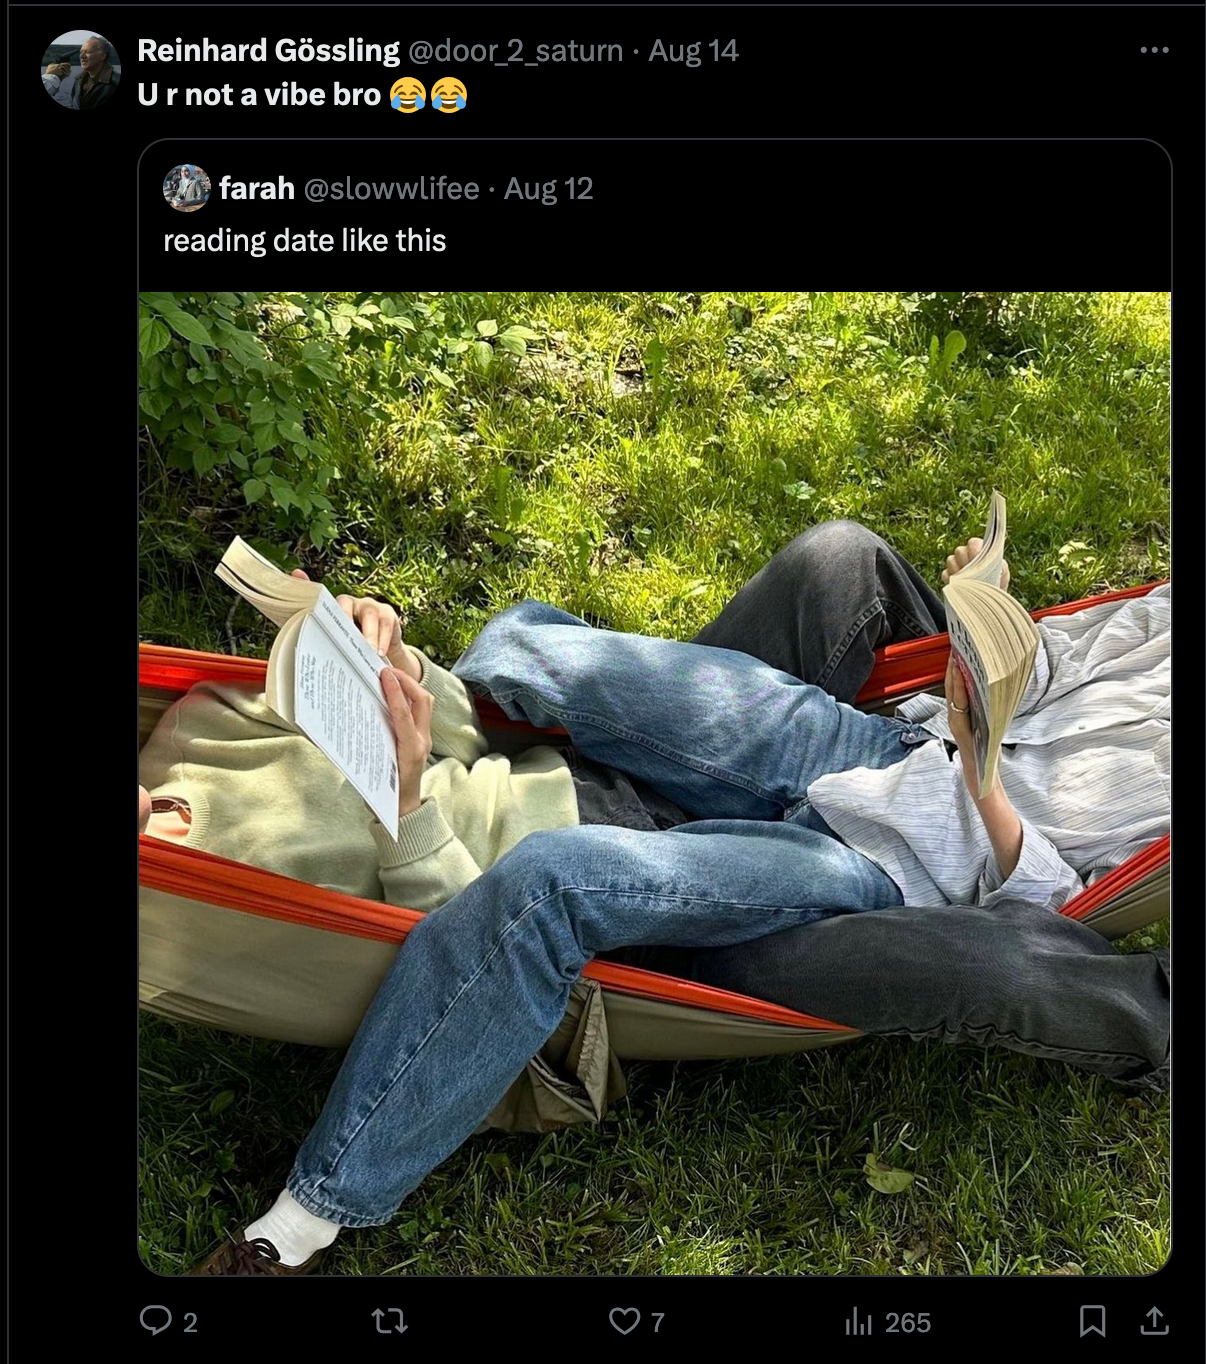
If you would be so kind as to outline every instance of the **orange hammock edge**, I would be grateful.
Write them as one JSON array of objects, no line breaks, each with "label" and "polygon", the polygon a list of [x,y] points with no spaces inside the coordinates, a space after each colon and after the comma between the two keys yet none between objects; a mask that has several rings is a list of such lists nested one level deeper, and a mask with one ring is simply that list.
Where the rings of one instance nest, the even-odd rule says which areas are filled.
[{"label": "orange hammock edge", "polygon": [[[383,942],[402,942],[423,913],[333,892],[208,853],[139,835],[139,882],[150,889],[242,912]],[[789,1027],[857,1036],[857,1030],[761,1000],[634,967],[595,960],[582,973],[609,990]],[[201,681],[264,683],[265,661],[139,643],[139,686],[181,693]],[[944,676],[950,636],[941,634],[877,650],[875,669],[857,699],[863,705],[935,684]],[[1144,848],[1061,907],[1059,913],[1080,921],[1134,884],[1169,863],[1171,839],[1166,835]],[[1034,619],[1070,613],[1094,605],[1146,595],[1156,583],[1033,612]],[[491,702],[479,706],[488,723],[502,723],[512,732],[551,733],[511,721]]]}]

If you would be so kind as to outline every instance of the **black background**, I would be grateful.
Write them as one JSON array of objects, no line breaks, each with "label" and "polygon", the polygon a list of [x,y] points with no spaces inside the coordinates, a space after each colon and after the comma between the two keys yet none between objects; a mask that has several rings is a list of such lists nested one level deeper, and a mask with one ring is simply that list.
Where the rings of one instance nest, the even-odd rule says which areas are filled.
[{"label": "black background", "polygon": [[[857,271],[866,283],[896,261],[948,271],[993,260],[995,277],[1025,279],[1025,287],[1077,287],[1105,262],[1115,287],[1168,288],[1173,165],[1186,179],[1177,207],[1187,239],[1201,240],[1201,10],[1173,7],[444,6],[439,7],[214,6],[106,7],[94,16],[123,59],[122,90],[94,119],[35,102],[32,65],[60,22],[53,8],[15,9],[9,51],[32,54],[18,113],[13,165],[60,183],[74,203],[69,222],[38,214],[40,253],[80,258],[80,219],[124,252],[133,244],[126,195],[136,200],[144,288],[166,284],[165,232],[298,228],[443,228],[449,248],[422,262],[424,287],[465,287],[485,260],[505,280],[564,285],[566,268],[597,284],[665,280],[665,269],[736,282],[775,257],[793,269]],[[401,41],[401,65],[140,62],[137,39],[200,41],[221,42],[293,39]],[[530,55],[539,41],[621,41],[624,62],[524,67],[409,61],[406,48],[415,37],[500,44],[519,37]],[[474,204],[307,204],[300,194],[309,175],[398,180],[443,173],[497,186]],[[183,159],[241,180],[290,178],[299,197],[292,203],[211,202],[198,214],[176,215],[161,201],[162,176]],[[388,85],[404,75],[459,75],[468,90],[465,110],[403,115],[388,108]],[[569,173],[594,179],[593,200],[549,206],[499,201],[509,178],[563,181]],[[215,86],[259,87],[259,107],[166,107],[164,87]],[[261,92],[284,81],[327,88],[327,105],[270,108]],[[656,39],[704,42],[699,68],[645,59]],[[193,256],[183,274],[196,287],[233,281],[228,260]],[[336,109],[329,102],[333,82],[382,89],[381,106]],[[280,260],[270,255],[237,271],[245,288],[279,278]],[[738,60],[711,61],[712,38],[737,46]],[[155,82],[160,102],[141,107],[137,87]],[[395,258],[410,278],[416,260]]]},{"label": "black background", "polygon": [[[128,816],[104,778],[128,758],[132,653],[125,626],[132,561],[112,552],[134,511],[134,283],[146,288],[648,288],[872,287],[1170,288],[1175,227],[1178,309],[1176,357],[1189,399],[1177,405],[1178,473],[1201,514],[1202,10],[1197,7],[492,7],[26,6],[10,10],[10,628],[21,649],[9,668],[15,707],[42,701],[58,716],[52,735],[13,725],[14,861],[11,1230],[18,1341],[129,1349],[164,1360],[231,1352],[269,1359],[350,1351],[669,1352],[688,1347],[938,1353],[1024,1348],[1103,1358],[1201,1353],[1198,1134],[1182,1132],[1176,1248],[1168,1267],[1146,1280],[529,1280],[325,1280],[261,1291],[153,1276],[134,1248],[131,973]],[[740,60],[691,68],[645,61],[500,70],[470,65],[191,67],[175,85],[388,85],[401,74],[460,76],[469,92],[465,111],[402,116],[387,108],[141,108],[137,83],[168,80],[173,67],[138,63],[137,40],[345,39],[620,41],[645,53],[653,41],[736,40]],[[221,204],[184,216],[165,208],[159,188],[165,171],[183,159],[237,179],[400,179],[441,172],[500,187],[473,205]],[[392,255],[384,277],[379,262],[164,257],[162,234],[186,231],[431,227],[449,238],[443,255]],[[122,57],[122,89],[106,108],[80,116],[39,94],[32,62],[58,33],[78,26],[105,34]],[[1201,1023],[1196,979],[1180,1011],[1182,1127],[1198,1127]],[[843,1323],[853,1305],[870,1312],[931,1311],[931,1335],[848,1341]],[[497,203],[509,175],[532,180],[592,176],[592,203]],[[611,1306],[667,1312],[660,1334],[616,1335],[606,1321]],[[1178,923],[1189,969],[1201,970],[1200,893]],[[59,814],[81,829],[71,866],[45,848]],[[374,1334],[373,1308],[403,1307],[410,1330],[391,1344]],[[1077,1338],[1081,1303],[1108,1305],[1109,1338]],[[146,1303],[169,1304],[177,1324],[155,1338],[136,1324]],[[1138,1336],[1151,1305],[1166,1312],[1168,1338]],[[45,1287],[62,1303],[48,1318],[40,1300]],[[197,1333],[181,1334],[186,1311],[198,1314]]]},{"label": "black background", "polygon": [[[182,260],[163,248],[166,236],[265,229],[268,246],[281,229],[333,234],[338,249],[343,225],[389,236],[388,276],[451,289],[478,278],[486,261],[505,278],[556,288],[566,272],[614,283],[625,273],[648,280],[669,270],[691,280],[760,278],[774,260],[822,271],[848,253],[851,235],[866,243],[853,268],[875,279],[891,256],[914,261],[932,255],[936,239],[981,239],[985,221],[1005,213],[1014,218],[1003,275],[1052,281],[1083,275],[1086,242],[1146,243],[1142,252],[1119,248],[1110,276],[1136,288],[1168,287],[1171,169],[1166,151],[1154,141],[951,141],[733,140],[575,140],[509,142],[427,136],[379,147],[349,140],[272,140],[163,139],[143,152],[139,181],[140,284],[147,289],[177,287],[182,274],[194,288],[228,288],[233,264],[227,255],[202,253]],[[345,184],[443,175],[481,185],[477,201],[407,203],[373,200],[311,204],[301,197],[304,182],[314,174]],[[211,200],[197,213],[179,214],[164,204],[160,187],[165,172],[185,156],[211,174]],[[256,203],[219,200],[218,178],[225,172],[236,180],[285,179],[295,185],[296,200]],[[234,266],[242,280],[270,281],[307,266],[272,253]],[[445,235],[444,252],[398,255],[393,248],[397,228]],[[525,185],[556,183],[556,205],[505,196],[513,178]],[[322,256],[310,269],[359,271],[383,268],[362,253],[334,264]],[[569,200],[565,181],[591,180],[590,200]],[[917,202],[918,180],[934,191]]]}]

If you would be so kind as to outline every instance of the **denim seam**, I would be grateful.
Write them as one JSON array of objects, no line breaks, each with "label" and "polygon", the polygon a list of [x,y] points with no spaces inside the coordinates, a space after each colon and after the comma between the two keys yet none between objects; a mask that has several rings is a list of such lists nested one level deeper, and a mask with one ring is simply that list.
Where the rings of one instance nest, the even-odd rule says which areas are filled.
[{"label": "denim seam", "polygon": [[1023,1048],[1032,1048],[1056,1057],[1109,1062],[1127,1062],[1139,1065],[1152,1065],[1149,1058],[1128,1052],[1090,1051],[1030,1039],[1013,1032],[1001,1032],[990,1024],[953,1031],[944,1024],[937,1024],[923,1030],[905,1028],[877,1029],[872,1032],[860,1029],[864,1035],[882,1037],[903,1037],[912,1040],[928,1040],[940,1037],[947,1042],[971,1041],[976,1045],[1011,1043]]},{"label": "denim seam", "polygon": [[603,718],[588,713],[566,710],[549,703],[545,698],[525,688],[517,688],[506,692],[489,690],[485,693],[499,703],[509,703],[521,695],[535,700],[543,710],[559,721],[587,725],[617,738],[636,743],[662,756],[700,773],[746,791],[781,808],[785,803],[782,797],[770,792],[736,774],[699,759],[688,756],[641,733],[618,726]]},{"label": "denim seam", "polygon": [[877,599],[856,618],[841,641],[833,650],[828,661],[818,677],[817,684],[823,689],[841,664],[854,641],[872,617],[878,613],[883,615],[883,602]]},{"label": "denim seam", "polygon": [[915,638],[923,637],[931,633],[929,627],[889,598],[880,597],[863,611],[854,621],[841,641],[835,648],[820,675],[817,685],[824,688],[841,664],[854,641],[875,614],[890,615]]},{"label": "denim seam", "polygon": [[354,1130],[346,1139],[322,1176],[312,1184],[289,1180],[290,1193],[303,1195],[298,1201],[326,1210],[315,1214],[349,1227],[379,1225],[362,1217],[353,1218],[316,1197],[317,1192],[336,1171],[338,1165],[377,1109],[441,1027],[469,988],[488,967],[502,948],[505,939],[539,906],[559,895],[575,893],[622,895],[630,898],[668,900],[685,903],[701,902],[728,908],[773,910],[776,914],[810,912],[816,907],[807,905],[777,906],[728,900],[718,901],[709,896],[668,895],[662,892],[643,892],[604,886],[563,886],[532,902],[513,918],[499,934],[491,950],[473,974],[465,981],[434,1024],[416,1046],[404,1064],[384,1086]]},{"label": "denim seam", "polygon": [[915,638],[926,637],[933,633],[931,626],[920,621],[900,606],[900,604],[889,599],[881,599],[881,604],[886,614],[893,614],[900,624],[910,631]]}]

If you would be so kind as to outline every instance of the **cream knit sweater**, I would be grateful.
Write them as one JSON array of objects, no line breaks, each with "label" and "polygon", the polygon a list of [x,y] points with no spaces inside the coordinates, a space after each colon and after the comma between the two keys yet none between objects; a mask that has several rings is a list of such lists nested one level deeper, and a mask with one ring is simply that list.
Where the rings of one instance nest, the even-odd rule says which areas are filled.
[{"label": "cream knit sweater", "polygon": [[166,712],[140,755],[140,781],[154,798],[173,797],[187,802],[193,815],[186,844],[323,887],[421,910],[436,909],[460,891],[530,832],[574,825],[579,821],[573,783],[565,760],[553,747],[537,746],[512,757],[490,752],[471,697],[460,680],[412,649],[422,668],[422,685],[433,694],[432,753],[421,781],[421,804],[392,830],[384,829],[326,756],[267,707],[263,693],[245,684],[198,684]]}]

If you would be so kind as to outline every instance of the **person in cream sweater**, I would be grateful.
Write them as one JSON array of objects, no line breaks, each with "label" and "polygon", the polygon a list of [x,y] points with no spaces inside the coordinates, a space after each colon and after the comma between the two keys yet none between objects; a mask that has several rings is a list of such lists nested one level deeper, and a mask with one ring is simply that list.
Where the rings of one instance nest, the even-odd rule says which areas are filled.
[{"label": "person in cream sweater", "polygon": [[[595,630],[553,607],[527,602],[494,618],[450,673],[403,643],[395,613],[366,597],[338,600],[389,665],[381,680],[397,738],[402,810],[396,830],[381,829],[319,751],[273,716],[249,687],[198,686],[166,713],[140,763],[140,821],[153,833],[339,890],[438,912],[415,925],[376,995],[278,1201],[194,1274],[308,1274],[341,1228],[382,1224],[428,1171],[469,1135],[556,1026],[583,965],[595,953],[653,944],[722,949],[857,911],[976,905],[1002,913],[1054,910],[1089,877],[1166,830],[1168,594],[1067,616],[1050,629],[998,788],[978,792],[965,693],[956,670],[948,670],[945,701],[926,697],[901,718],[862,714],[850,706],[880,644],[941,630],[942,604],[911,566],[863,528],[844,523],[807,532],[766,566],[692,645]],[[538,745],[513,758],[491,750],[475,714],[474,694],[489,694],[515,719],[568,730],[573,746]],[[1062,761],[1080,773],[1096,763],[1135,797],[1128,806],[1102,798],[1112,785],[1060,782]],[[980,546],[973,540],[949,558],[945,576],[960,571]],[[929,1008],[934,991],[913,980],[910,992]],[[809,591],[798,576],[803,564],[815,566]],[[1065,820],[1070,799],[1085,819]]]},{"label": "person in cream sweater", "polygon": [[437,909],[530,833],[579,823],[575,784],[565,755],[543,744],[511,757],[491,752],[469,692],[459,679],[401,641],[397,615],[381,602],[344,596],[338,600],[376,644],[380,637],[392,668],[382,676],[398,735],[402,809],[397,829],[384,830],[322,752],[269,708],[262,691],[246,684],[199,684],[170,708],[146,744],[140,759],[141,803],[149,802],[148,833],[342,892],[423,910]]}]

